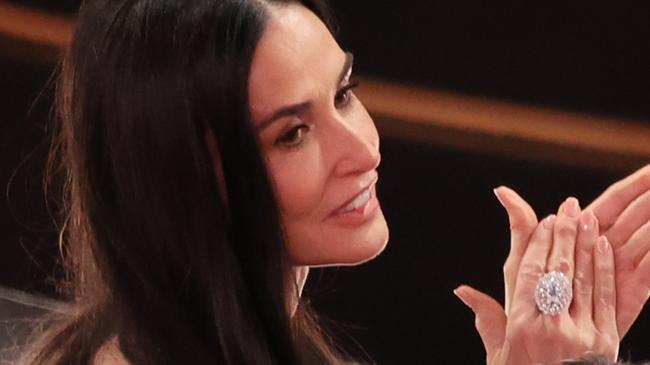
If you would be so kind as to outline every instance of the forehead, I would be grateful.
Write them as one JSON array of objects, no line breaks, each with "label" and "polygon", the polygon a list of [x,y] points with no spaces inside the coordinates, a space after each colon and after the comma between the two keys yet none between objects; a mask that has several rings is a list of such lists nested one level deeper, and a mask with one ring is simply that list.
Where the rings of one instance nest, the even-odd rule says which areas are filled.
[{"label": "forehead", "polygon": [[316,15],[301,5],[292,4],[285,6],[271,8],[270,17],[265,30],[254,52],[249,79],[249,98],[253,121],[258,120],[278,107],[308,100],[324,86],[330,87],[334,84],[346,57],[325,25]]}]

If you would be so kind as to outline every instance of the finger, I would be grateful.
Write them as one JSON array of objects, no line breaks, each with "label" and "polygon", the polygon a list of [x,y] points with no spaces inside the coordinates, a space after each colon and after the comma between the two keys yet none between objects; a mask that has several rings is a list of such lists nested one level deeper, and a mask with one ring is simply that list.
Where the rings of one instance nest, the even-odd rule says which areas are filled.
[{"label": "finger", "polygon": [[488,357],[502,347],[505,338],[506,318],[505,312],[499,303],[491,297],[479,291],[468,286],[463,285],[454,290],[454,294],[475,313],[475,326],[484,345]]},{"label": "finger", "polygon": [[617,320],[620,338],[623,338],[640,313],[644,306],[650,295],[650,222],[648,222],[640,228],[629,238],[627,243],[620,248],[616,253],[616,263],[618,268],[627,267],[631,267],[634,273],[623,282],[617,276],[619,291],[628,288],[632,290],[625,290],[624,306],[620,305],[617,309]]},{"label": "finger", "polygon": [[641,279],[641,281],[645,286],[650,287],[650,221],[645,224],[630,238],[628,243],[631,250],[636,249],[636,258],[634,262],[635,272],[635,276]]},{"label": "finger", "polygon": [[649,190],[633,201],[624,210],[605,234],[615,250],[627,242],[628,238],[650,219],[650,190]]},{"label": "finger", "polygon": [[593,210],[599,221],[601,231],[605,231],[615,222],[617,218],[630,203],[642,194],[650,189],[650,165],[647,165],[629,176],[611,186],[593,202],[586,209]]},{"label": "finger", "polygon": [[521,260],[525,252],[532,233],[537,225],[537,218],[534,211],[527,202],[523,199],[514,191],[503,186],[493,190],[502,206],[506,209],[509,218],[511,241],[510,252],[503,267],[504,275],[505,297],[505,308],[507,314],[508,312],[515,286],[517,274]]},{"label": "finger", "polygon": [[598,224],[595,215],[590,211],[583,211],[580,218],[580,222],[575,252],[575,270],[573,282],[573,290],[574,298],[570,310],[571,316],[575,318],[579,323],[586,323],[593,320],[592,309],[593,311],[592,301],[594,284],[593,256],[595,243],[598,238]]},{"label": "finger", "polygon": [[632,236],[628,238],[627,242],[616,251],[617,255],[616,259],[620,262],[626,264],[631,261],[634,268],[636,268],[641,261],[650,250],[650,221],[647,221],[632,234]]},{"label": "finger", "polygon": [[602,236],[597,239],[596,246],[594,252],[594,285],[593,304],[594,324],[600,333],[610,334],[614,337],[618,337],[618,332],[616,322],[616,293],[615,272],[613,250],[606,237]]},{"label": "finger", "polygon": [[553,243],[547,266],[548,271],[558,271],[564,273],[570,281],[573,279],[575,242],[576,242],[578,225],[580,217],[580,207],[577,199],[573,198],[569,198],[562,204],[562,208],[558,214],[555,223],[553,233]]},{"label": "finger", "polygon": [[629,293],[630,297],[626,298],[626,303],[629,303],[624,308],[620,307],[617,311],[617,321],[620,339],[623,338],[640,313],[644,306],[650,296],[650,253],[647,252],[636,267],[635,274],[634,290]]},{"label": "finger", "polygon": [[556,218],[554,214],[543,220],[536,228],[531,238],[526,251],[520,263],[515,290],[513,295],[512,308],[511,312],[515,315],[519,315],[530,318],[536,317],[539,313],[535,305],[530,305],[533,301],[535,288],[540,277],[545,273],[547,257],[551,249],[553,236],[553,229]]}]

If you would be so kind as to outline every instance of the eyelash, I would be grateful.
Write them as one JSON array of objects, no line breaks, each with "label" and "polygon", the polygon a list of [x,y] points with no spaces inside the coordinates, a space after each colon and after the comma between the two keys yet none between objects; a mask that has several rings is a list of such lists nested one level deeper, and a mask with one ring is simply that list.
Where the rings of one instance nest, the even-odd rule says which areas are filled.
[{"label": "eyelash", "polygon": [[[339,90],[335,96],[335,106],[338,108],[342,108],[346,106],[350,103],[351,97],[351,91],[355,88],[359,86],[359,81],[355,80],[351,81],[345,86],[340,90]],[[342,101],[342,104],[338,103],[338,99],[342,97],[346,97],[346,99]]]},{"label": "eyelash", "polygon": [[[281,145],[285,147],[291,148],[299,146],[304,140],[303,135],[311,128],[305,124],[301,124],[292,128],[287,132],[278,138],[275,143],[277,145]],[[355,80],[350,82],[339,90],[334,97],[334,103],[336,108],[343,108],[347,107],[352,99],[351,91],[355,88],[359,86],[359,82]]]},{"label": "eyelash", "polygon": [[[309,128],[306,124],[301,124],[291,129],[280,137],[278,139],[276,142],[276,145],[281,145],[285,147],[295,147],[301,144],[304,138],[303,135]],[[300,136],[300,140],[296,140],[296,136]]]}]

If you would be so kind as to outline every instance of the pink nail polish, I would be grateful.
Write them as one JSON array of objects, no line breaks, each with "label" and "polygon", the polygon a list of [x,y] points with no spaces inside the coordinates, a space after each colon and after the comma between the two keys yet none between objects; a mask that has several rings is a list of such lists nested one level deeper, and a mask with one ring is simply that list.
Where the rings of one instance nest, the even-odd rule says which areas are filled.
[{"label": "pink nail polish", "polygon": [[549,215],[548,217],[544,219],[543,223],[542,223],[544,228],[549,229],[550,229],[553,227],[556,217],[555,215]]},{"label": "pink nail polish", "polygon": [[580,213],[580,208],[578,200],[572,197],[566,200],[565,211],[566,214],[571,217],[577,217]]},{"label": "pink nail polish", "polygon": [[606,236],[602,236],[598,238],[597,245],[598,251],[603,254],[605,253],[609,250],[610,246],[609,242]]},{"label": "pink nail polish", "polygon": [[494,188],[493,191],[494,194],[501,205],[505,207],[505,206],[502,199],[500,195],[499,196],[498,188]]},{"label": "pink nail polish", "polygon": [[454,295],[459,299],[468,307],[471,309],[473,308],[471,306],[465,295],[465,293],[462,289],[461,287],[460,287],[453,290]]},{"label": "pink nail polish", "polygon": [[590,211],[585,211],[581,213],[580,222],[580,229],[584,232],[586,232],[593,228],[594,224],[593,225],[594,221],[592,215],[594,214]]}]

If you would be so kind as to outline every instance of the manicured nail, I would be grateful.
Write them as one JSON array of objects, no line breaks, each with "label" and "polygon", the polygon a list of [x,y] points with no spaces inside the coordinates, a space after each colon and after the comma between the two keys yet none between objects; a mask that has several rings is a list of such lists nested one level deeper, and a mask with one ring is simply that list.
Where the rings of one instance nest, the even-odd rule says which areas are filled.
[{"label": "manicured nail", "polygon": [[462,301],[465,305],[471,309],[472,309],[471,305],[469,303],[465,297],[464,298],[465,293],[462,289],[462,287],[459,287],[453,290],[454,295]]},{"label": "manicured nail", "polygon": [[610,246],[610,244],[606,236],[601,236],[600,238],[599,236],[597,243],[597,247],[599,252],[604,254],[605,253],[609,250]]},{"label": "manicured nail", "polygon": [[493,189],[493,192],[500,204],[505,207],[505,206],[501,197],[498,190],[500,188],[498,187]]},{"label": "manicured nail", "polygon": [[577,217],[580,213],[580,208],[578,200],[575,198],[571,197],[566,200],[565,211],[566,214],[571,217]]},{"label": "manicured nail", "polygon": [[542,223],[544,228],[548,229],[552,229],[555,221],[556,220],[556,216],[554,215],[549,215],[548,217],[544,219],[543,223]]},{"label": "manicured nail", "polygon": [[580,229],[584,232],[594,229],[595,225],[595,217],[592,211],[583,211],[580,218]]}]

